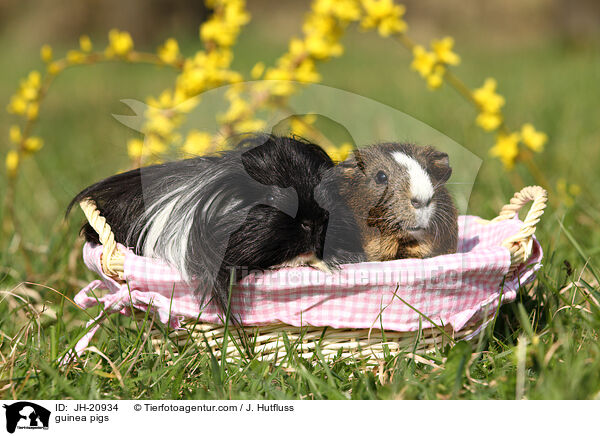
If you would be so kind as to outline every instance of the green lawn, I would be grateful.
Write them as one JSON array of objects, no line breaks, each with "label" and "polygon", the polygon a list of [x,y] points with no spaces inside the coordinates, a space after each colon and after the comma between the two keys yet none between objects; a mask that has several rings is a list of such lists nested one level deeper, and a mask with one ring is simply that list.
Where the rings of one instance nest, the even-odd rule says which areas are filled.
[{"label": "green lawn", "polygon": [[[56,360],[82,333],[88,317],[68,300],[95,276],[84,268],[76,239],[83,216],[78,212],[63,222],[64,210],[70,198],[84,186],[127,166],[125,141],[137,134],[112,118],[111,113],[128,113],[119,100],[156,95],[173,81],[174,73],[164,68],[114,64],[74,68],[59,77],[44,104],[37,133],[45,138],[45,148],[24,164],[17,191],[17,210],[28,263],[9,238],[0,242],[0,398],[95,399],[124,398],[263,398],[268,399],[333,398],[445,398],[512,399],[520,392],[529,399],[600,398],[600,312],[596,254],[600,253],[600,181],[596,176],[600,155],[598,121],[597,82],[600,77],[600,45],[577,49],[549,39],[542,44],[491,50],[457,38],[458,51],[464,60],[455,72],[471,87],[479,86],[488,75],[496,78],[507,103],[505,110],[508,124],[515,127],[528,120],[551,137],[544,152],[535,159],[554,189],[560,177],[582,186],[582,193],[569,208],[555,195],[536,232],[546,254],[536,283],[523,289],[517,302],[502,307],[493,329],[489,329],[477,351],[460,346],[427,356],[436,366],[425,365],[403,355],[387,361],[381,378],[358,362],[323,363],[317,355],[311,360],[291,359],[295,371],[256,361],[215,367],[210,355],[191,345],[179,350],[174,364],[166,365],[175,345],[168,342],[158,355],[144,337],[144,329],[117,315],[109,319],[93,343],[113,363],[120,376],[100,354],[90,354],[88,364],[61,374]],[[416,73],[409,70],[410,56],[397,43],[354,31],[347,37],[346,54],[320,67],[325,84],[372,98],[406,113],[442,132],[484,159],[469,202],[469,213],[492,218],[520,185],[536,183],[524,166],[516,169],[517,176],[506,174],[498,162],[486,156],[494,138],[481,132],[474,123],[475,111],[449,87],[430,92]],[[284,39],[277,41],[263,29],[249,26],[238,44],[235,66],[246,71],[258,60],[272,61],[286,47]],[[33,68],[41,68],[36,51],[26,52],[4,40],[5,51],[0,61],[0,101],[6,102],[21,77]],[[526,347],[525,357],[516,357],[518,337]],[[11,118],[0,117],[0,132],[6,132]],[[183,50],[194,51],[195,41],[188,41]]]}]

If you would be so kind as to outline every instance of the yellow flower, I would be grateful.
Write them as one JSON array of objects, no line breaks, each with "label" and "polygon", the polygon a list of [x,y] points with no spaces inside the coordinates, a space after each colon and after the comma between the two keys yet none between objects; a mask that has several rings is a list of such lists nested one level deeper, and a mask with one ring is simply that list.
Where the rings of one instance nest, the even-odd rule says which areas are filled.
[{"label": "yellow flower", "polygon": [[524,144],[531,149],[537,152],[541,152],[545,143],[546,143],[548,138],[545,133],[536,131],[533,125],[529,123],[527,123],[522,126],[521,133],[522,139]]},{"label": "yellow flower", "polygon": [[225,6],[224,15],[223,13],[224,19],[229,25],[234,26],[239,28],[245,24],[250,20],[250,16],[245,10],[245,2],[241,0],[237,0],[233,1],[229,0],[224,2]]},{"label": "yellow flower", "polygon": [[17,169],[19,164],[19,155],[17,151],[13,150],[12,150],[7,153],[5,160],[6,169],[8,174],[13,178],[16,174]]},{"label": "yellow flower", "polygon": [[40,52],[40,56],[42,60],[46,63],[50,62],[52,60],[53,56],[53,51],[51,46],[47,44],[45,44],[41,47]]},{"label": "yellow flower", "polygon": [[340,162],[344,161],[353,150],[354,148],[352,144],[346,142],[335,148],[329,147],[326,150],[327,153],[334,162]]},{"label": "yellow flower", "polygon": [[7,112],[19,115],[25,115],[27,108],[27,103],[25,99],[18,95],[13,95],[7,107]]},{"label": "yellow flower", "polygon": [[61,70],[62,72],[63,67],[61,67],[59,63],[55,62],[50,62],[48,65],[47,70],[49,74],[54,75],[58,74]]},{"label": "yellow flower", "polygon": [[290,119],[289,133],[302,137],[304,137],[312,130],[312,126],[304,119],[300,117],[294,117]]},{"label": "yellow flower", "polygon": [[69,64],[78,64],[83,63],[85,59],[85,55],[81,52],[77,50],[69,50],[66,57]]},{"label": "yellow flower", "polygon": [[422,45],[416,45],[413,49],[413,60],[411,64],[411,68],[419,73],[427,82],[429,89],[438,89],[443,83],[443,77],[446,71],[444,64],[439,63],[435,53],[427,51]]},{"label": "yellow flower", "polygon": [[18,125],[12,125],[9,130],[9,135],[10,141],[16,144],[20,143],[22,139],[22,136],[21,131]]},{"label": "yellow flower", "polygon": [[179,46],[177,40],[173,38],[168,38],[163,45],[158,48],[158,55],[161,60],[167,64],[173,64],[179,59],[180,55]]},{"label": "yellow flower", "polygon": [[233,59],[233,52],[229,49],[220,48],[211,51],[211,52],[200,57],[205,59],[205,63],[209,66],[213,68],[228,68],[231,63]]},{"label": "yellow flower", "polygon": [[90,39],[89,36],[85,35],[81,35],[79,39],[79,43],[81,51],[85,53],[87,53],[91,52],[93,47]]},{"label": "yellow flower", "polygon": [[28,106],[26,115],[29,120],[33,120],[37,119],[39,111],[39,104],[35,102],[31,102]]},{"label": "yellow flower", "polygon": [[[321,37],[328,37],[336,39],[341,35],[342,29],[337,21],[333,17],[314,13],[309,13],[302,26],[302,30],[305,35],[317,34]],[[296,41],[295,45],[299,45]]]},{"label": "yellow flower", "polygon": [[173,103],[176,108],[177,112],[182,113],[182,114],[191,112],[198,104],[201,98],[197,96],[192,97],[188,97],[183,93],[180,90],[176,89],[174,95],[173,99]]},{"label": "yellow flower", "polygon": [[297,58],[301,58],[307,53],[315,59],[326,59],[339,56],[343,53],[343,47],[339,42],[342,32],[342,27],[332,16],[319,14],[313,12],[309,14],[302,26],[302,30],[305,35],[304,42],[295,38],[290,42],[289,53],[277,62],[282,66],[286,63],[293,63]]},{"label": "yellow flower", "polygon": [[362,14],[357,0],[317,0],[313,2],[312,8],[317,14],[334,16],[340,20],[346,22],[358,20]]},{"label": "yellow flower", "polygon": [[407,29],[407,23],[398,17],[391,16],[383,19],[380,23],[378,27],[378,31],[381,36],[385,37],[389,36],[393,34],[404,33]]},{"label": "yellow flower", "polygon": [[127,148],[128,154],[132,159],[138,159],[143,155],[144,145],[142,140],[136,138],[128,140],[127,144]]},{"label": "yellow flower", "polygon": [[505,98],[495,92],[497,85],[496,79],[488,78],[484,81],[484,85],[473,92],[473,97],[479,105],[483,112],[494,113],[498,113],[505,102]]},{"label": "yellow flower", "polygon": [[242,81],[243,77],[238,73],[228,69],[232,59],[232,52],[228,49],[222,49],[213,49],[207,53],[203,51],[198,52],[193,58],[189,58],[184,61],[183,72],[177,77],[176,89],[180,94],[186,98],[192,97],[197,95],[204,90],[223,85],[225,83],[233,83]]},{"label": "yellow flower", "polygon": [[413,49],[413,54],[414,58],[411,64],[411,68],[417,71],[421,76],[425,78],[430,75],[436,62],[435,56],[433,53],[429,52],[419,45],[416,45]]},{"label": "yellow flower", "polygon": [[202,155],[210,151],[212,142],[211,135],[208,133],[195,130],[191,130],[188,134],[184,143],[181,149],[183,153],[191,155],[198,156]]},{"label": "yellow flower", "polygon": [[279,81],[272,82],[269,87],[270,92],[273,96],[277,96],[282,97],[288,96],[294,93],[295,89],[293,82]]},{"label": "yellow flower", "polygon": [[312,58],[324,60],[333,57],[340,57],[343,53],[343,46],[337,42],[334,38],[317,33],[312,33],[305,38],[305,48]]},{"label": "yellow flower", "polygon": [[297,58],[303,56],[306,52],[306,48],[304,43],[305,42],[300,39],[295,37],[290,40],[289,45],[288,51],[289,55],[293,58]]},{"label": "yellow flower", "polygon": [[250,108],[247,102],[238,95],[234,95],[231,99],[229,108],[228,108],[227,112],[218,116],[219,122],[224,124],[229,123],[245,118],[249,113]]},{"label": "yellow flower", "polygon": [[443,65],[436,65],[431,73],[427,78],[427,83],[429,88],[433,90],[439,88],[443,83],[443,77],[445,73],[446,69]]},{"label": "yellow flower", "polygon": [[162,92],[157,99],[153,97],[148,97],[146,103],[153,108],[160,109],[171,109],[174,105],[173,96],[171,91],[167,89]]},{"label": "yellow flower", "polygon": [[24,150],[31,153],[39,151],[43,146],[43,141],[41,138],[37,137],[30,137],[25,139],[23,146],[24,146]]},{"label": "yellow flower", "polygon": [[271,94],[277,96],[286,96],[292,94],[294,91],[294,84],[289,80],[292,80],[292,76],[290,72],[279,68],[269,68],[265,75],[265,80],[270,80],[277,81],[269,84],[269,89]]},{"label": "yellow flower", "polygon": [[174,129],[175,127],[172,119],[169,115],[168,111],[164,110],[157,110],[154,108],[148,108],[146,112],[147,121],[144,126],[144,131],[150,131],[164,137],[168,136]]},{"label": "yellow flower", "polygon": [[39,71],[33,70],[28,74],[27,81],[28,85],[32,87],[37,88],[39,89],[41,85],[41,75]]},{"label": "yellow flower", "polygon": [[228,47],[234,44],[237,35],[235,31],[236,29],[228,26],[223,22],[217,18],[213,18],[203,23],[200,29],[200,38],[204,41],[213,41],[219,45]]},{"label": "yellow flower", "polygon": [[167,146],[163,140],[154,134],[151,134],[146,137],[145,145],[151,154],[158,155],[163,153],[167,151]]},{"label": "yellow flower", "polygon": [[309,58],[307,58],[299,64],[295,71],[295,79],[300,82],[309,83],[315,83],[320,81],[321,77],[319,73],[316,70],[315,64],[313,60]]},{"label": "yellow flower", "polygon": [[184,91],[189,95],[193,95],[197,94],[202,91],[205,87],[207,83],[207,75],[203,68],[192,67],[194,68],[184,68],[183,73],[179,76],[178,80],[179,84]]},{"label": "yellow flower", "polygon": [[228,87],[227,88],[225,92],[225,98],[229,101],[231,101],[237,98],[240,98],[241,95],[248,90],[248,88],[245,83],[238,83]]},{"label": "yellow flower", "polygon": [[302,117],[303,121],[307,124],[312,125],[317,121],[317,115],[315,114],[307,114]]},{"label": "yellow flower", "polygon": [[27,101],[32,101],[38,98],[38,88],[30,86],[26,84],[25,86],[21,87],[20,92],[21,96]]},{"label": "yellow flower", "polygon": [[115,55],[123,57],[133,50],[134,45],[131,36],[128,32],[124,31],[120,31],[117,29],[113,29],[109,31],[109,47],[107,48],[106,55],[110,57]]},{"label": "yellow flower", "polygon": [[216,13],[208,20],[203,23],[200,28],[200,37],[204,42],[211,41],[222,47],[229,47],[233,45],[239,33],[241,26],[247,23],[250,18],[249,14],[244,9],[245,5],[244,1],[215,1],[213,7],[221,12]]},{"label": "yellow flower", "polygon": [[497,129],[501,124],[503,119],[500,111],[505,102],[504,97],[496,93],[497,82],[493,78],[489,78],[484,81],[484,86],[473,91],[473,97],[481,111],[476,120],[477,124],[481,126],[484,130],[491,131]]},{"label": "yellow flower", "polygon": [[501,124],[503,119],[501,114],[495,113],[481,112],[476,119],[476,123],[486,131],[493,131],[497,129]]},{"label": "yellow flower", "polygon": [[495,145],[490,150],[490,155],[499,158],[507,169],[512,169],[516,158],[519,152],[518,145],[520,138],[519,133],[512,133],[510,134],[498,134]]},{"label": "yellow flower", "polygon": [[407,25],[403,18],[405,11],[405,6],[394,4],[393,0],[360,0],[365,12],[365,14],[361,22],[361,28],[366,29],[377,27],[379,34],[384,37],[394,34],[406,32]]},{"label": "yellow flower", "polygon": [[252,69],[250,74],[252,78],[256,80],[260,78],[262,75],[265,69],[265,64],[262,62],[257,62]]},{"label": "yellow flower", "polygon": [[246,119],[236,122],[234,125],[234,129],[238,132],[243,133],[252,132],[256,132],[264,130],[266,123],[265,121],[258,119]]},{"label": "yellow flower", "polygon": [[[41,86],[41,74],[36,70],[30,72],[27,78],[21,80],[19,89],[18,93],[20,97],[26,101],[32,101],[37,99],[38,97],[39,90]],[[22,108],[24,113],[25,108]]]},{"label": "yellow flower", "polygon": [[242,74],[234,71],[223,71],[221,74],[221,78],[222,82],[235,84],[233,83],[239,83],[243,82],[244,78],[243,78]]},{"label": "yellow flower", "polygon": [[460,62],[460,58],[457,54],[452,51],[454,44],[454,39],[451,37],[446,37],[440,40],[433,40],[431,44],[432,49],[436,56],[438,61],[445,64],[452,65],[458,65]]},{"label": "yellow flower", "polygon": [[[317,118],[315,114],[308,114],[300,116],[295,115],[289,118],[289,125],[286,125],[287,131],[288,133],[309,139],[317,132],[313,125]],[[315,136],[315,141],[318,141]]]}]

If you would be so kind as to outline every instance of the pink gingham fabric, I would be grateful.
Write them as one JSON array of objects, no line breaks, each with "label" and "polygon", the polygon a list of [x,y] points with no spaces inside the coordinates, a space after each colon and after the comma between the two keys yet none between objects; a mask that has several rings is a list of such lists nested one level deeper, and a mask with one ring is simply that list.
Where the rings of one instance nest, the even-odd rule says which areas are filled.
[{"label": "pink gingham fabric", "polygon": [[[381,328],[398,331],[414,331],[432,324],[420,315],[425,315],[438,325],[450,325],[455,332],[487,313],[492,314],[497,305],[514,300],[519,286],[533,280],[542,258],[542,249],[534,239],[532,255],[502,287],[503,279],[510,266],[510,252],[500,245],[504,239],[517,233],[523,223],[517,219],[484,224],[475,216],[460,216],[458,253],[427,259],[411,259],[343,265],[339,271],[329,274],[307,267],[279,269],[247,275],[235,288],[232,298],[232,311],[244,325],[253,326],[283,323],[295,326],[329,326],[337,328]],[[103,304],[104,310],[98,318],[89,322],[96,324],[75,348],[78,354],[85,348],[97,328],[102,317],[115,312],[131,315],[131,308],[154,311],[162,323],[178,329],[184,319],[197,319],[201,322],[220,323],[222,318],[212,303],[200,310],[198,298],[193,294],[193,287],[183,281],[177,271],[159,260],[141,257],[121,246],[126,253],[124,266],[125,284],[119,283],[103,274],[100,263],[102,247],[86,244],[83,251],[85,264],[101,277],[80,291],[75,300],[82,308]],[[101,286],[109,292],[97,298],[93,291]]]}]

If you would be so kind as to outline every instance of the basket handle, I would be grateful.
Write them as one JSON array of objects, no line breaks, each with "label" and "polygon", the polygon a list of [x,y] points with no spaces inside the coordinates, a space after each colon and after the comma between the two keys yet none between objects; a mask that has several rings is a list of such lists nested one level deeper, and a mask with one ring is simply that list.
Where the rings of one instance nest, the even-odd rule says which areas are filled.
[{"label": "basket handle", "polygon": [[103,270],[106,275],[114,279],[123,280],[124,254],[118,249],[113,232],[110,226],[97,208],[96,203],[90,199],[85,199],[80,202],[80,206],[92,228],[98,233],[100,242],[104,248],[101,257],[101,265]]},{"label": "basket handle", "polygon": [[533,235],[536,229],[536,225],[540,220],[546,206],[547,198],[547,194],[546,190],[539,186],[529,186],[516,193],[510,201],[510,203],[503,206],[498,216],[490,221],[495,222],[514,218],[525,204],[532,201],[533,203],[523,222],[520,230],[514,235],[506,239],[502,242],[502,246],[508,248],[511,254],[511,272],[515,270],[518,265],[526,261],[531,254],[533,243]]}]

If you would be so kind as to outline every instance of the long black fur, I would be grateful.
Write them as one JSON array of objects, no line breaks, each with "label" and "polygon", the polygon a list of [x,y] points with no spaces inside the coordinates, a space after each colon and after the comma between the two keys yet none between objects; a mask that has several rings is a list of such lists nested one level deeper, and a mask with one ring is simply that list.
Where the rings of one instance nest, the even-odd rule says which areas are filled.
[{"label": "long black fur", "polygon": [[[139,255],[161,258],[176,267],[186,279],[197,284],[197,292],[203,302],[206,296],[213,297],[221,308],[226,309],[231,269],[261,270],[284,263],[302,254],[313,253],[330,265],[364,261],[360,235],[352,214],[339,194],[333,162],[320,147],[296,138],[258,134],[244,137],[235,148],[218,156],[194,158],[141,168],[107,178],[81,191],[70,203],[67,212],[77,203],[87,198],[92,199],[113,230],[116,240],[130,247]],[[97,233],[87,224],[81,229],[87,241],[99,243]]]}]

